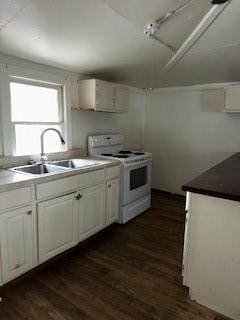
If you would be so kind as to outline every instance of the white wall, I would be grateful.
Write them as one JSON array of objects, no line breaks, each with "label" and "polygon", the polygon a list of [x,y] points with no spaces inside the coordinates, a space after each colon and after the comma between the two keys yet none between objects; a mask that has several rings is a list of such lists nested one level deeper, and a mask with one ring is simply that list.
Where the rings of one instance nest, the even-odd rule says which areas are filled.
[{"label": "white wall", "polygon": [[[146,101],[146,96],[143,90],[132,88],[130,88],[130,105],[128,113],[118,114],[113,114],[100,112],[76,111],[72,111],[72,147],[75,148],[82,147],[86,148],[87,136],[91,134],[120,133],[125,136],[125,145],[130,148],[141,149],[143,140],[143,118]],[[76,73],[70,72],[44,65],[34,63],[29,61],[0,54],[0,69],[6,65],[15,66],[25,69],[31,70],[34,77],[34,72],[42,72],[48,74],[63,76],[70,80],[70,90],[69,94],[71,99],[71,106],[66,106],[69,108],[78,104],[78,93],[77,80],[85,77]],[[1,120],[0,123],[0,156],[2,153],[2,131]],[[1,80],[0,82],[0,95],[1,93]]]},{"label": "white wall", "polygon": [[121,113],[117,114],[113,113],[96,112],[82,111],[75,111],[72,113],[73,133],[73,147],[86,147],[87,136],[93,134],[116,133],[120,133],[124,135],[125,141],[125,145],[127,148],[138,149],[142,149],[143,135],[143,121],[144,111],[146,103],[146,96],[144,91],[132,88],[130,91],[130,105],[128,113]]},{"label": "white wall", "polygon": [[224,99],[223,90],[218,89],[214,90],[170,90],[161,91],[148,94],[145,118],[144,148],[153,153],[153,187],[159,189],[174,193],[181,193],[181,187],[183,184],[240,149],[240,114],[225,114],[221,112],[224,104]]}]

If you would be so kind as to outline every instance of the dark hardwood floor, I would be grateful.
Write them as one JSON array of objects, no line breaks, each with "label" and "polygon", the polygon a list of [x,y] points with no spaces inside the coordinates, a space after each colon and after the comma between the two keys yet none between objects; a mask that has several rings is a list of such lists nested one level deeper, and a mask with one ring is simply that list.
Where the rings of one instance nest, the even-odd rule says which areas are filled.
[{"label": "dark hardwood floor", "polygon": [[0,320],[132,320],[203,320],[214,320],[226,319],[207,309],[189,300],[187,287],[182,287],[181,268],[184,226],[184,202],[183,198],[154,191],[153,196],[152,209],[125,225],[114,225],[98,236],[50,264],[43,269],[9,285],[2,288],[0,292],[3,300],[0,304]]}]

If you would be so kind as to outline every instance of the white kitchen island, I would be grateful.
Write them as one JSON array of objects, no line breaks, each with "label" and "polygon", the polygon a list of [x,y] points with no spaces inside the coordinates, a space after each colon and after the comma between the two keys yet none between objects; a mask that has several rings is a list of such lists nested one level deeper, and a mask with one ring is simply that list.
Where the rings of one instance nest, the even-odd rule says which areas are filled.
[{"label": "white kitchen island", "polygon": [[240,320],[240,153],[238,153],[204,173],[200,176],[183,186],[183,190],[187,192],[187,198],[186,207],[187,213],[184,245],[183,266],[183,274],[184,284],[189,288],[189,292],[191,299],[233,319]]}]

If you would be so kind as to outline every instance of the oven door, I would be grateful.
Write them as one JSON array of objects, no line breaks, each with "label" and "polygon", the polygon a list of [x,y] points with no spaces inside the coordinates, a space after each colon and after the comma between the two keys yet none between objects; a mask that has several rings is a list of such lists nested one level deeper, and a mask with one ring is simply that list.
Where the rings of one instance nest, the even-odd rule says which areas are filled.
[{"label": "oven door", "polygon": [[124,164],[123,187],[123,204],[124,206],[140,198],[145,196],[151,192],[151,159],[137,163]]}]

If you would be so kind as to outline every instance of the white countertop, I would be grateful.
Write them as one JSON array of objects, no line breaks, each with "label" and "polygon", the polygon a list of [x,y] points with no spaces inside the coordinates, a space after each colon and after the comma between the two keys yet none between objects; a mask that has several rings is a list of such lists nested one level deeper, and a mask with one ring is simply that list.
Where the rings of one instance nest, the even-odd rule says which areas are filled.
[{"label": "white countertop", "polygon": [[34,183],[41,183],[58,179],[83,173],[94,171],[113,166],[120,165],[120,161],[116,160],[108,160],[90,157],[83,157],[79,159],[92,161],[93,160],[99,163],[98,165],[94,166],[76,169],[68,170],[61,172],[51,174],[47,174],[44,176],[34,176],[23,174],[18,173],[4,169],[0,169],[0,192],[2,192],[21,187],[29,186]]}]

